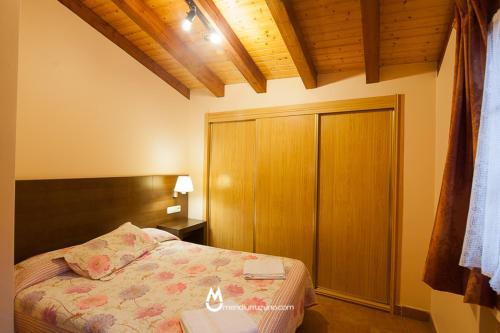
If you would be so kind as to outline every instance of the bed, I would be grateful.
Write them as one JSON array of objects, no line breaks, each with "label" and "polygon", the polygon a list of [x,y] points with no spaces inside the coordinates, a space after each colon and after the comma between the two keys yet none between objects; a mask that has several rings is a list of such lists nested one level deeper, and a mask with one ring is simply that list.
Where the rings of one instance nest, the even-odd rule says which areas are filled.
[{"label": "bed", "polygon": [[[247,313],[261,332],[293,332],[302,323],[304,307],[314,304],[315,296],[309,273],[301,261],[283,258],[286,280],[245,280],[242,275],[244,263],[249,260],[258,260],[269,256],[259,254],[233,251],[185,242],[173,237],[135,259],[113,274],[113,278],[107,281],[94,280],[75,274],[62,257],[76,246],[116,229],[126,221],[132,221],[138,228],[154,228],[165,221],[187,217],[188,203],[187,196],[172,197],[177,175],[16,181],[15,276],[15,328],[17,333],[61,332],[111,333],[144,332],[162,333],[167,332],[183,332],[178,319],[183,311],[204,307],[210,289],[220,288],[224,301],[247,306]],[[181,205],[181,213],[167,216],[164,208],[174,205]]]},{"label": "bed", "polygon": [[[300,261],[284,258],[286,280],[246,280],[242,277],[244,261],[265,257],[265,255],[226,250],[175,240],[170,240],[162,243],[155,249],[147,253],[117,272],[115,277],[109,281],[91,280],[73,273],[61,257],[67,249],[57,250],[28,259],[16,265],[15,327],[17,333],[58,332],[86,332],[90,333],[121,332],[153,332],[157,333],[182,332],[179,317],[182,311],[203,308],[210,288],[220,287],[224,301],[232,301],[249,307],[248,314],[257,325],[260,332],[293,332],[302,323],[304,308],[314,303],[315,297],[308,271]],[[266,308],[269,304],[274,309]]]}]

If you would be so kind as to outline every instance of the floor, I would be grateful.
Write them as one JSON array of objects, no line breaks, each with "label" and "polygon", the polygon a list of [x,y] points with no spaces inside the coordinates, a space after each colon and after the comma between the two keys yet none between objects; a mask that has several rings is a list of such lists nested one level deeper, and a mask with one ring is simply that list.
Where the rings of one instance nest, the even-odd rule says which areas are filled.
[{"label": "floor", "polygon": [[303,325],[296,331],[299,333],[321,333],[325,332],[348,333],[433,333],[432,325],[428,322],[424,322],[398,316],[374,309],[318,295],[318,304],[306,310]]}]

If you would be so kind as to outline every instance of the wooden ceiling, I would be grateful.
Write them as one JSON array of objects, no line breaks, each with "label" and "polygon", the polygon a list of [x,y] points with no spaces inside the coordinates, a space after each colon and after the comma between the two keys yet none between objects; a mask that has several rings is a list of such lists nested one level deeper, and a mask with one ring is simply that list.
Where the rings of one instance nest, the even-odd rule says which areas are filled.
[{"label": "wooden ceiling", "polygon": [[188,98],[191,89],[206,87],[216,96],[224,96],[224,85],[247,82],[259,93],[266,91],[266,80],[301,76],[306,88],[316,88],[317,74],[325,74],[352,71],[366,71],[367,83],[379,82],[380,67],[392,65],[414,63],[435,63],[438,69],[448,39],[454,13],[454,0],[194,0],[198,8],[224,38],[220,45],[214,45],[206,39],[206,29],[197,17],[190,32],[181,30],[181,23],[189,9],[184,0],[58,0],[63,4],[182,94]]}]

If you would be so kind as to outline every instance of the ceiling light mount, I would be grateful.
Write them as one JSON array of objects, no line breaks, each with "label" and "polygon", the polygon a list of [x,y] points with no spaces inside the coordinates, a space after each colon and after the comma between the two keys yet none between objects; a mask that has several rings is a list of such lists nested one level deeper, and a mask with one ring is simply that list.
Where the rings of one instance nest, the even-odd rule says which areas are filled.
[{"label": "ceiling light mount", "polygon": [[210,23],[203,13],[199,10],[197,6],[193,0],[185,0],[185,1],[189,8],[189,10],[186,14],[186,18],[182,21],[181,26],[183,30],[187,32],[191,31],[192,25],[195,18],[198,17],[204,26],[207,31],[204,36],[205,40],[209,41],[214,44],[219,45],[222,41],[222,37]]}]

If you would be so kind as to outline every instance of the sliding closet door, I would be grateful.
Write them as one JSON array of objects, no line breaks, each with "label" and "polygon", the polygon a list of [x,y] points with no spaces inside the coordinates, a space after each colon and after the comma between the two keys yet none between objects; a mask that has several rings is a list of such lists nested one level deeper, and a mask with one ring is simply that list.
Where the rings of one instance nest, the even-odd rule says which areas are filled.
[{"label": "sliding closet door", "polygon": [[320,172],[318,238],[318,266],[317,287],[335,294],[385,304],[389,304],[390,263],[391,253],[390,231],[391,160],[392,111],[368,111],[364,112],[343,113],[320,116]]},{"label": "sliding closet door", "polygon": [[303,261],[311,272],[313,263],[315,203],[316,191],[316,144],[315,133],[316,123],[314,115],[303,115],[283,117],[257,119],[257,142],[256,155],[257,159],[256,176],[256,252],[295,258]]},{"label": "sliding closet door", "polygon": [[253,245],[255,201],[254,183],[255,177],[255,121],[243,121],[239,122],[211,123],[210,136],[209,195],[209,227],[210,245],[222,248],[253,252]]}]

